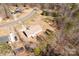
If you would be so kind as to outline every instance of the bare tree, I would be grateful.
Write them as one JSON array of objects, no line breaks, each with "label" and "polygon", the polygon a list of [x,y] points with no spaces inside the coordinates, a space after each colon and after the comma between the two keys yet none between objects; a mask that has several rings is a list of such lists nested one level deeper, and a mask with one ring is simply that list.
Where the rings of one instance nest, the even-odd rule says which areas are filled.
[{"label": "bare tree", "polygon": [[2,5],[6,16],[6,18],[12,18],[13,16],[12,17],[11,13],[9,9],[9,6],[6,4],[1,4],[1,7]]}]

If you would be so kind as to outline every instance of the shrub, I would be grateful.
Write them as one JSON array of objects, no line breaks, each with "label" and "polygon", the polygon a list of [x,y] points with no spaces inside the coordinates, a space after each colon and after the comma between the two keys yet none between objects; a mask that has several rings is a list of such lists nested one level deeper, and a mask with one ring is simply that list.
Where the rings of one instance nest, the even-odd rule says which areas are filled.
[{"label": "shrub", "polygon": [[35,56],[36,54],[37,56],[40,55],[41,51],[42,50],[38,47],[34,49]]}]

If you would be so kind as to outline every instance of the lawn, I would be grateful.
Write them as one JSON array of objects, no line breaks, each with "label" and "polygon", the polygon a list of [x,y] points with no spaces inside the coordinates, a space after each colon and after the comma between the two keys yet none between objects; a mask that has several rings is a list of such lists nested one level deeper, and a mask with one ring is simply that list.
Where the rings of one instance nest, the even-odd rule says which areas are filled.
[{"label": "lawn", "polygon": [[6,55],[10,53],[11,53],[11,47],[6,43],[1,43],[0,41],[0,55]]}]

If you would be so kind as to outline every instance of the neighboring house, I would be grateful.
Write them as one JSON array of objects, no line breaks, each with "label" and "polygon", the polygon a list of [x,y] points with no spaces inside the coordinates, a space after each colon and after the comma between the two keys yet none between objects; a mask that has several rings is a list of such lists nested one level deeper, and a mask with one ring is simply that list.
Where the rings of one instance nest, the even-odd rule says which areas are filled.
[{"label": "neighboring house", "polygon": [[10,33],[9,37],[9,41],[13,42],[17,41],[18,38],[17,37],[16,33]]},{"label": "neighboring house", "polygon": [[[20,31],[24,31],[29,39],[29,37],[34,37],[35,36],[42,31],[42,29],[40,25],[34,25],[30,26],[30,27],[25,29],[26,28],[24,28]],[[23,29],[24,29],[24,30],[23,30]]]},{"label": "neighboring house", "polygon": [[10,35],[0,37],[0,42],[5,42],[9,41],[14,42],[17,40],[17,37],[15,33],[10,33]]}]

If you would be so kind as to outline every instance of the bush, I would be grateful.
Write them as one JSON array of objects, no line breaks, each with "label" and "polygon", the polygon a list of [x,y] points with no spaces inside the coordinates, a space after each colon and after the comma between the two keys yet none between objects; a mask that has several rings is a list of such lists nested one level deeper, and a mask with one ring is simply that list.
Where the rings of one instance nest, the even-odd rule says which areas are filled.
[{"label": "bush", "polygon": [[77,6],[75,3],[71,3],[73,4],[70,4],[70,9],[72,10],[78,7]]},{"label": "bush", "polygon": [[58,17],[60,15],[58,13],[54,12],[52,14],[53,17]]},{"label": "bush", "polygon": [[73,28],[74,24],[73,22],[68,22],[66,23],[64,28],[66,32],[67,32]]},{"label": "bush", "polygon": [[41,54],[41,49],[38,47],[34,49],[35,56],[36,54],[37,56]]},{"label": "bush", "polygon": [[47,11],[43,11],[41,15],[43,15],[48,16],[48,12]]}]

